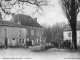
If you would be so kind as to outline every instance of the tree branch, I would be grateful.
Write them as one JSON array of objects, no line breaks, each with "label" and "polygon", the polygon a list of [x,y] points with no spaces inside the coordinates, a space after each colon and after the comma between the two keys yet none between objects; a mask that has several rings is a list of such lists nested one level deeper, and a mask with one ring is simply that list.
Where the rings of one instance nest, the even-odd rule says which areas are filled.
[{"label": "tree branch", "polygon": [[[22,10],[23,11],[24,7],[25,4],[26,6],[29,5],[30,3],[31,5],[36,6],[36,9],[34,13],[34,15],[36,13],[40,14],[39,10],[41,10],[43,12],[43,8],[41,7],[49,5],[48,3],[51,1],[48,1],[48,0],[0,0],[0,6],[2,8],[2,10],[5,14],[10,14],[11,13],[10,11],[15,5],[18,5]],[[27,4],[27,5],[26,4]],[[26,7],[25,8],[26,8]]]}]

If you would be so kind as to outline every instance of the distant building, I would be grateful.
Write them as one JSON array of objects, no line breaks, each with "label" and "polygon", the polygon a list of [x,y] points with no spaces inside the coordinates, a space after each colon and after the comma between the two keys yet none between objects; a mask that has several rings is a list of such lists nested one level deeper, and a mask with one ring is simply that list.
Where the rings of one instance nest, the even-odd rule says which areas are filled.
[{"label": "distant building", "polygon": [[[72,43],[72,32],[70,27],[69,24],[63,32],[63,39],[66,40],[70,40]],[[80,46],[80,21],[78,21],[77,24],[77,45]]]},{"label": "distant building", "polygon": [[32,45],[39,44],[42,42],[44,43],[45,41],[43,37],[42,38],[43,32],[43,27],[37,22],[37,18],[34,19],[30,16],[19,14],[14,15],[16,14],[12,14],[12,20],[11,21],[23,26],[26,26],[26,41],[31,41],[32,43]]}]

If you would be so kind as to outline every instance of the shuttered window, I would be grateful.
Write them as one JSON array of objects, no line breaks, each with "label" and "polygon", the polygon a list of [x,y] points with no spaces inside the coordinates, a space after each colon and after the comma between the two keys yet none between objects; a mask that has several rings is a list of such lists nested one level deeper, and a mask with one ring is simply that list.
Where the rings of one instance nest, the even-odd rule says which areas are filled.
[{"label": "shuttered window", "polygon": [[4,29],[4,35],[6,38],[7,34],[7,29]]},{"label": "shuttered window", "polygon": [[38,29],[37,31],[37,36],[41,35],[40,34],[40,31]]},{"label": "shuttered window", "polygon": [[34,30],[31,30],[31,35],[34,36]]},{"label": "shuttered window", "polygon": [[72,37],[72,35],[69,31],[68,36],[68,37]]},{"label": "shuttered window", "polygon": [[21,37],[21,30],[19,30],[19,37]]}]

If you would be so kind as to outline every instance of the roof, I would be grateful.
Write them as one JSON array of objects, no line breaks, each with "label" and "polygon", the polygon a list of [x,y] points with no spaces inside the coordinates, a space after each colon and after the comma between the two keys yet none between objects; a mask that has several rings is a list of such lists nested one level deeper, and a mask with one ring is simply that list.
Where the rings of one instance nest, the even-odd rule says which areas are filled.
[{"label": "roof", "polygon": [[21,25],[26,26],[30,26],[37,27],[41,27],[41,28],[43,27],[30,16],[21,14],[18,14],[14,16],[15,23],[16,22],[18,22],[18,19],[20,21]]},{"label": "roof", "polygon": [[6,26],[17,27],[26,27],[21,25],[20,25],[14,22],[7,21],[1,20],[0,21],[0,26]]},{"label": "roof", "polygon": [[[71,31],[71,29],[70,25],[67,25],[65,29],[63,30],[66,31]],[[80,21],[77,21],[76,29],[79,30],[80,30]]]}]

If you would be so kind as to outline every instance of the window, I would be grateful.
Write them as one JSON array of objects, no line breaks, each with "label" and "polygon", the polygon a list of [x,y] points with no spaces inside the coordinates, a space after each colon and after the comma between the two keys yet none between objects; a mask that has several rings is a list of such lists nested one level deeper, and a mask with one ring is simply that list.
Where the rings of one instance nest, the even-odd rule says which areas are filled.
[{"label": "window", "polygon": [[24,39],[23,38],[22,43],[24,43]]},{"label": "window", "polygon": [[32,46],[34,44],[34,40],[32,40]]},{"label": "window", "polygon": [[39,36],[41,36],[42,32],[40,30],[39,32]]},{"label": "window", "polygon": [[68,33],[68,37],[71,37],[73,35],[70,33]]},{"label": "window", "polygon": [[19,43],[21,43],[21,39],[19,39]]},{"label": "window", "polygon": [[43,32],[42,30],[42,34],[43,36]]},{"label": "window", "polygon": [[27,41],[29,41],[29,38],[27,38]]},{"label": "window", "polygon": [[43,34],[43,27],[42,30],[41,29],[42,32],[42,36]]},{"label": "window", "polygon": [[19,37],[21,37],[21,30],[19,30]]},{"label": "window", "polygon": [[39,39],[37,37],[37,43],[39,43]]},{"label": "window", "polygon": [[26,30],[26,35],[28,35],[28,30]]},{"label": "window", "polygon": [[31,35],[34,36],[34,30],[31,30]]},{"label": "window", "polygon": [[7,36],[7,29],[4,29],[4,35]]},{"label": "window", "polygon": [[18,44],[19,43],[19,39],[17,39]]},{"label": "window", "polygon": [[39,36],[39,32],[41,31],[37,30],[37,36]]},{"label": "window", "polygon": [[42,39],[40,37],[40,42],[42,42]]}]

